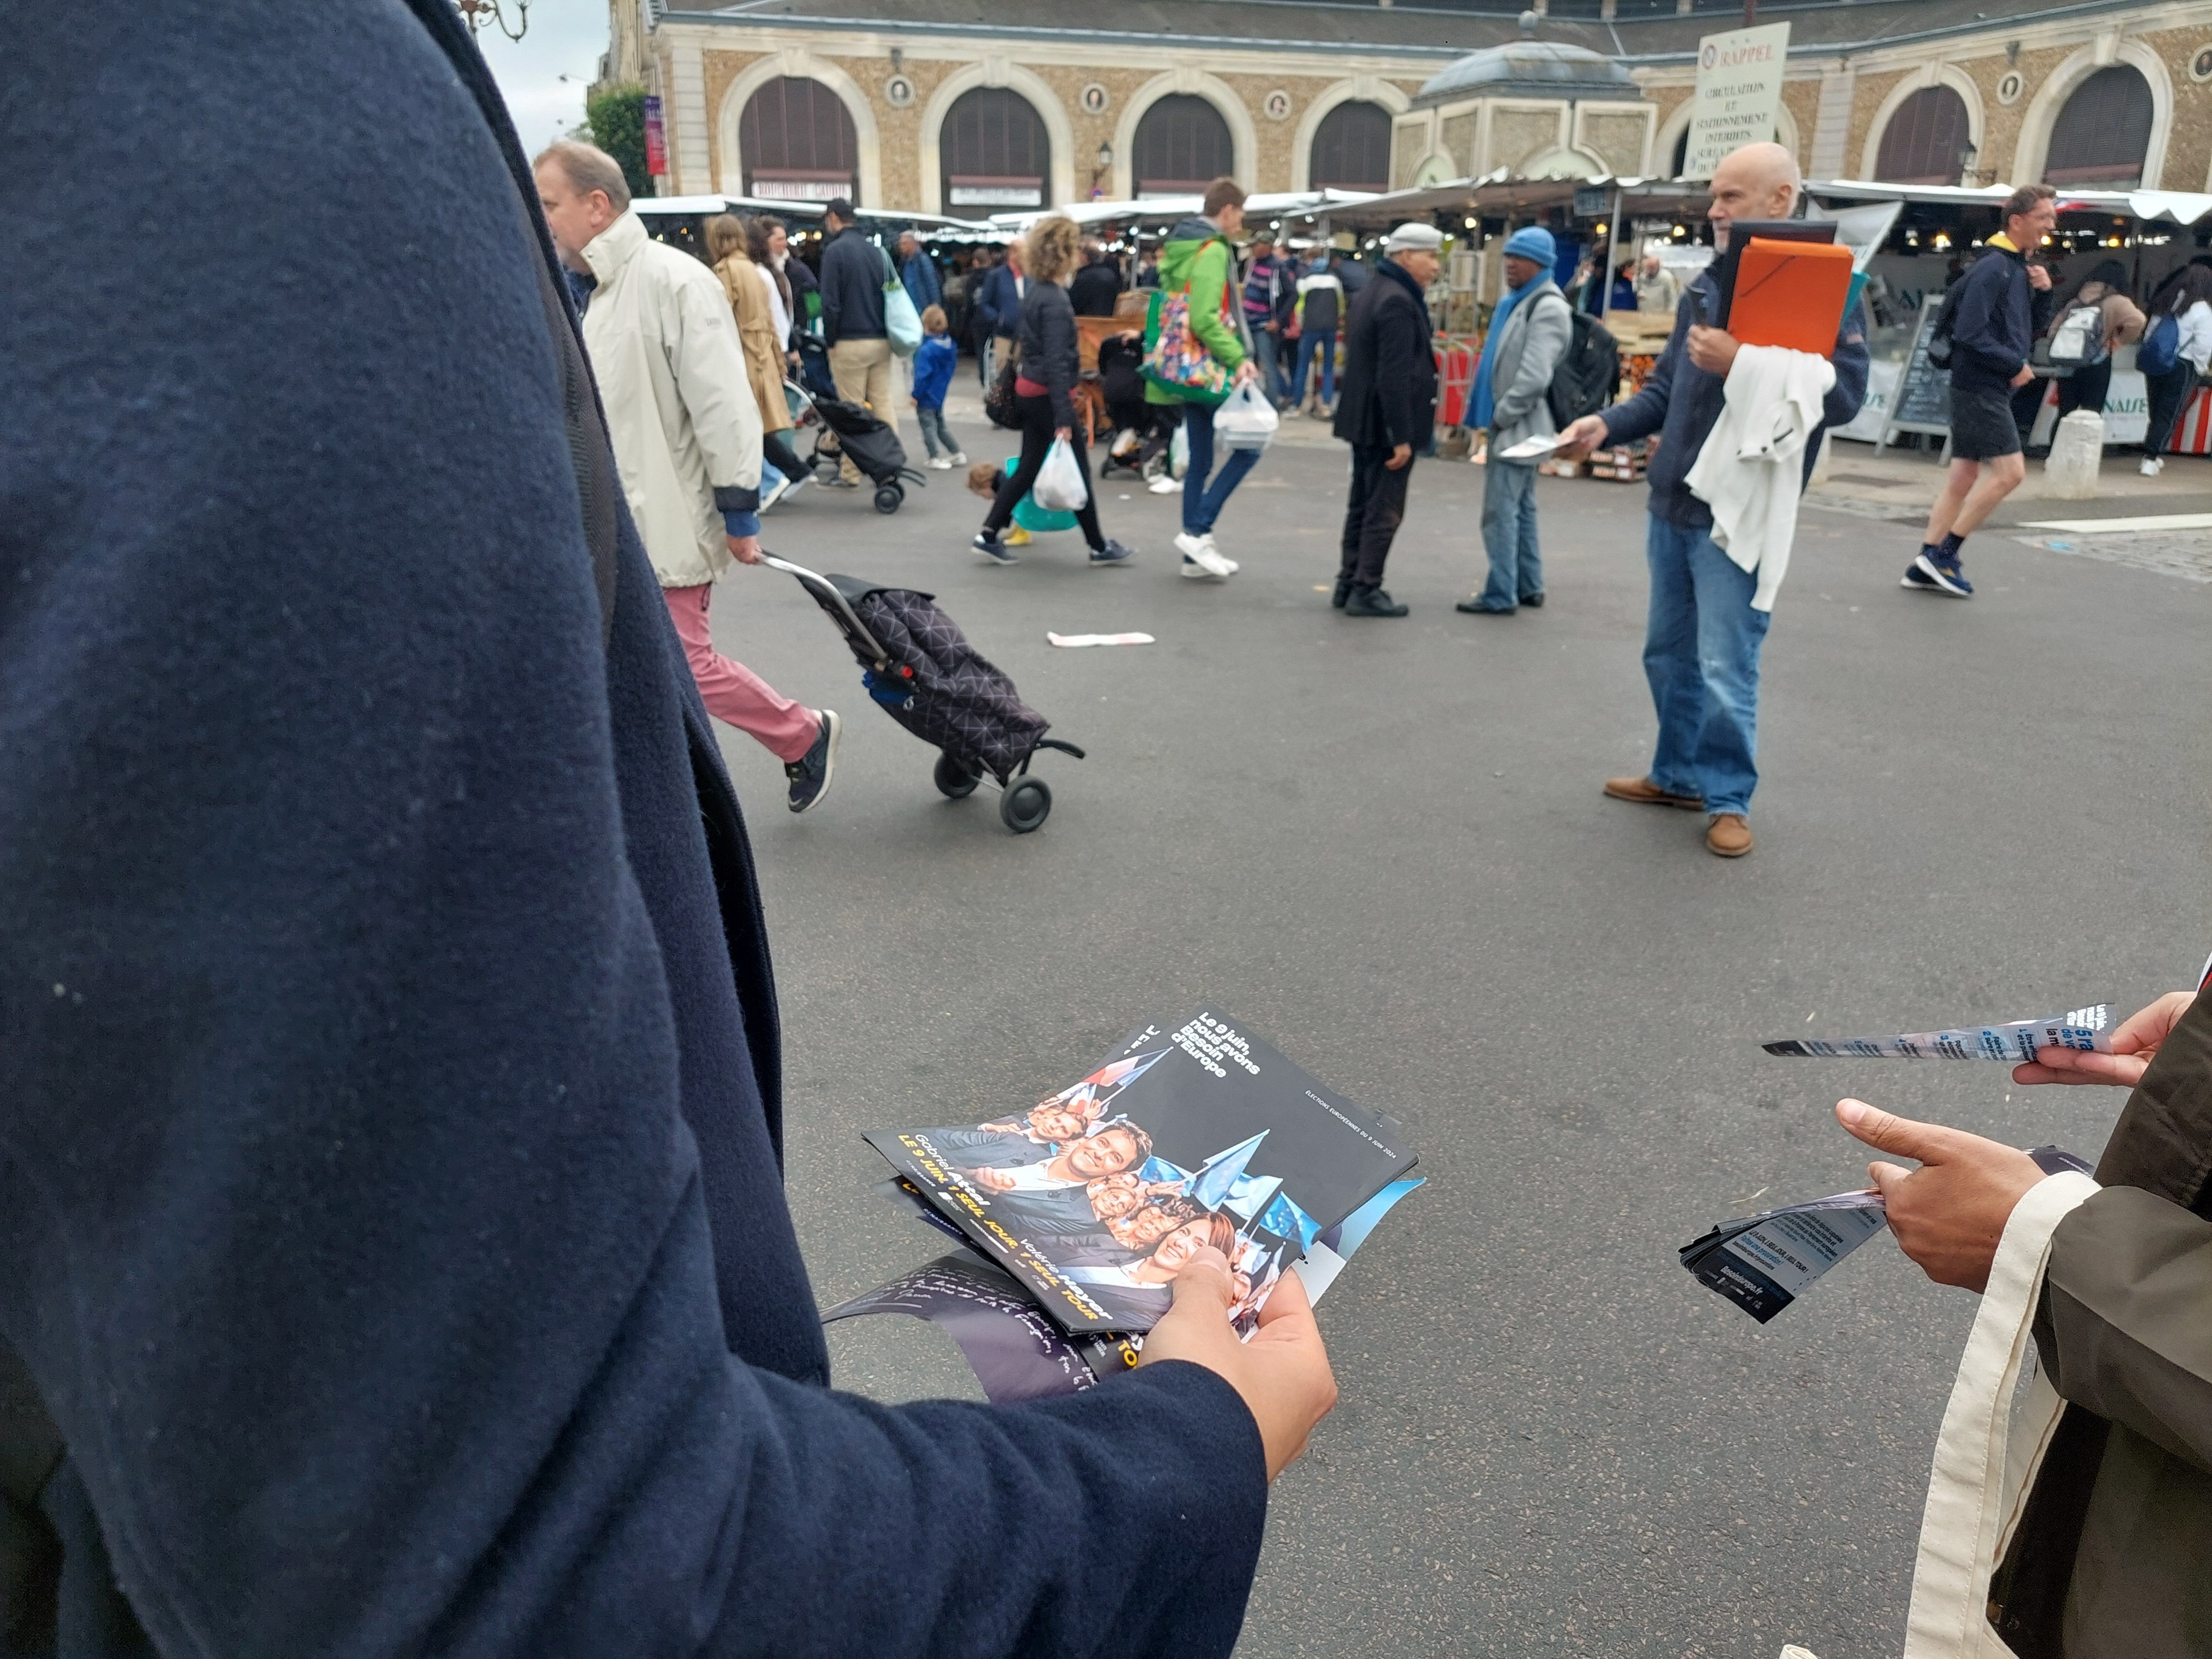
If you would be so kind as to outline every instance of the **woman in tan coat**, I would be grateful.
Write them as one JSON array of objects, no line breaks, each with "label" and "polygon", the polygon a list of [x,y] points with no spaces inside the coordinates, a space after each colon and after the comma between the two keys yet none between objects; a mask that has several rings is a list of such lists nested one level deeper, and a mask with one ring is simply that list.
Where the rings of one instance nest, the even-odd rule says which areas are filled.
[{"label": "woman in tan coat", "polygon": [[[725,214],[709,219],[705,228],[708,249],[735,316],[750,383],[762,419],[763,458],[795,488],[808,479],[811,471],[795,454],[783,434],[793,428],[783,390],[784,353],[777,337],[764,271],[750,257],[747,228],[737,216]],[[763,491],[763,505],[774,497]]]}]

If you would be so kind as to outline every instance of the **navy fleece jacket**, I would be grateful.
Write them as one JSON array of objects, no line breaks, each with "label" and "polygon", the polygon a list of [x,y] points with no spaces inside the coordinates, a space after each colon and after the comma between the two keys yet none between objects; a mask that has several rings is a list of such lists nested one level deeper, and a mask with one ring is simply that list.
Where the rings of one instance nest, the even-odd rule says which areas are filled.
[{"label": "navy fleece jacket", "polygon": [[[1692,324],[1706,324],[1714,313],[1719,295],[1711,268],[1700,272],[1679,300],[1674,330],[1656,366],[1635,396],[1602,413],[1608,443],[1626,442],[1658,432],[1662,441],[1648,467],[1649,512],[1679,527],[1707,528],[1713,523],[1710,507],[1690,491],[1686,480],[1723,407],[1726,379],[1698,369],[1687,357],[1687,334]],[[1823,400],[1823,423],[1808,439],[1804,466],[1807,479],[1815,461],[1821,434],[1828,427],[1846,423],[1856,415],[1864,399],[1870,362],[1863,307],[1850,307],[1842,319],[1832,358],[1836,381]]]},{"label": "navy fleece jacket", "polygon": [[[830,1391],[816,1312],[781,1193],[775,1004],[742,821],[642,550],[623,515],[610,641],[582,530],[526,166],[464,29],[446,0],[168,0],[160,7],[17,10],[0,80],[0,1434],[19,1431],[23,1376],[66,1446],[25,1501],[0,1500],[0,1648],[39,1653],[221,1656],[1223,1655],[1234,1643],[1260,1540],[1266,1489],[1257,1430],[1231,1389],[1196,1367],[1165,1364],[1050,1405],[881,1407]],[[153,203],[183,204],[156,237],[118,234]]]}]

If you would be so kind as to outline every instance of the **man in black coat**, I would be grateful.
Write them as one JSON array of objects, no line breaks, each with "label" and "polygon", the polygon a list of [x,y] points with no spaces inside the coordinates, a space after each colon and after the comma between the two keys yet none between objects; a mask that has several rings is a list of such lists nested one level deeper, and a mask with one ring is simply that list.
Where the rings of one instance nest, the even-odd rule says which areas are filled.
[{"label": "man in black coat", "polygon": [[1392,232],[1376,275],[1352,300],[1346,326],[1346,368],[1332,430],[1352,447],[1352,475],[1341,544],[1341,562],[1331,603],[1350,617],[1402,617],[1409,611],[1381,587],[1385,562],[1402,518],[1414,455],[1432,441],[1437,380],[1425,291],[1437,272],[1443,237],[1433,226],[1408,222]]},{"label": "man in black coat", "polygon": [[1120,270],[1101,244],[1094,240],[1083,243],[1084,264],[1074,274],[1067,286],[1072,307],[1075,315],[1109,318],[1115,316],[1121,288]]},{"label": "man in black coat", "polygon": [[[1229,1328],[1226,1263],[1195,1263],[1138,1370],[1073,1398],[1003,1409],[942,1401],[889,1408],[836,1392],[782,1190],[777,1006],[743,817],[612,470],[593,388],[502,101],[449,0],[331,0],[313,8],[175,0],[157,8],[27,11],[14,20],[0,104],[40,88],[40,120],[15,125],[0,416],[0,1632],[10,1654],[373,1656],[1221,1655],[1234,1644],[1262,1532],[1266,1484],[1328,1401],[1326,1364],[1299,1297],[1249,1345]],[[401,181],[415,224],[403,276],[357,258],[357,207]],[[154,194],[198,202],[160,241],[120,250],[103,228]],[[286,143],[235,144],[237,87]]]}]

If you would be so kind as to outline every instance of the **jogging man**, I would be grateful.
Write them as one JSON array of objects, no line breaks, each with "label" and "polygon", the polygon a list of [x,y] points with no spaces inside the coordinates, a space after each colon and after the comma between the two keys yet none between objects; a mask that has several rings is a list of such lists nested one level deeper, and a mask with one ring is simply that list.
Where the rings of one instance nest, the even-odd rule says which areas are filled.
[{"label": "jogging man", "polygon": [[1951,461],[1945,485],[1932,507],[1921,549],[1902,580],[1904,588],[1966,599],[1973,592],[1962,568],[1962,543],[2026,477],[2022,436],[2013,414],[2011,395],[2033,378],[2029,356],[2044,324],[2051,279],[2047,270],[2027,260],[2056,227],[2055,191],[2045,184],[2016,188],[2004,206],[2004,232],[1990,239],[1981,259],[1965,274],[1951,301]]}]

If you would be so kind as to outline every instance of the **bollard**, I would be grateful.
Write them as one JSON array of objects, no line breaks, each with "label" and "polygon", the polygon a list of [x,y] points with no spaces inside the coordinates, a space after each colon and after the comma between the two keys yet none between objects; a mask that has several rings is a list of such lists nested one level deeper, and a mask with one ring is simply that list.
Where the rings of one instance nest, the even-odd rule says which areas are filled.
[{"label": "bollard", "polygon": [[2068,500],[2088,499],[2097,495],[2104,434],[2103,416],[2086,410],[2078,410],[2057,423],[2045,466],[2046,487],[2043,493],[2047,497]]}]

